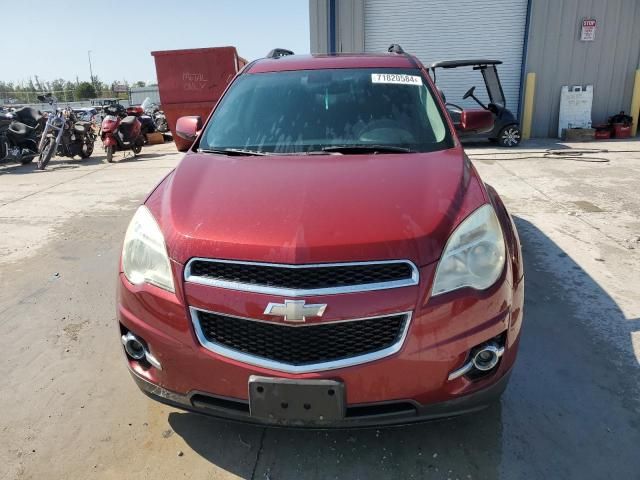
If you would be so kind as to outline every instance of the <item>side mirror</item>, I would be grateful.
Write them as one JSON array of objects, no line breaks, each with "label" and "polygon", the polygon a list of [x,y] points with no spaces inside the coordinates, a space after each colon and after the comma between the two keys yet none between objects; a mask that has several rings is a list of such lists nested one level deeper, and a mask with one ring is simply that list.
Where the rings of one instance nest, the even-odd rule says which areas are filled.
[{"label": "side mirror", "polygon": [[472,131],[479,131],[479,132],[491,130],[494,125],[494,120],[492,112],[485,110],[481,110],[463,110],[460,116],[460,130],[467,132]]},{"label": "side mirror", "polygon": [[202,122],[200,116],[183,116],[178,119],[176,125],[176,134],[183,139],[193,142],[196,138],[199,131],[202,127]]},{"label": "side mirror", "polygon": [[443,90],[437,86],[435,87],[436,89],[438,94],[442,100],[445,104],[447,103],[445,94],[444,94]]}]

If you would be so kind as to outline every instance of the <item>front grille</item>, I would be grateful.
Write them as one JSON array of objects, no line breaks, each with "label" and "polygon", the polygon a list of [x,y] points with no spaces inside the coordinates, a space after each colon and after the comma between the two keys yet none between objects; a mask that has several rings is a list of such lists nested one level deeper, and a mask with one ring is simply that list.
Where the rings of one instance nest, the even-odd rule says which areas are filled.
[{"label": "front grille", "polygon": [[252,358],[252,363],[262,365],[258,360],[262,359],[282,365],[301,366],[324,364],[363,356],[377,352],[384,352],[395,346],[399,347],[407,327],[409,315],[405,313],[382,317],[293,327],[281,324],[253,320],[227,316],[215,313],[194,310],[194,318],[205,345],[209,342],[215,351],[217,345]]},{"label": "front grille", "polygon": [[417,283],[417,271],[411,262],[401,261],[342,264],[294,265],[282,265],[235,262],[201,259],[194,259],[187,265],[186,280],[198,283],[208,283],[222,287],[270,293],[278,289],[308,293],[315,292],[331,293],[326,290],[335,290],[335,292],[366,290],[410,285]]}]

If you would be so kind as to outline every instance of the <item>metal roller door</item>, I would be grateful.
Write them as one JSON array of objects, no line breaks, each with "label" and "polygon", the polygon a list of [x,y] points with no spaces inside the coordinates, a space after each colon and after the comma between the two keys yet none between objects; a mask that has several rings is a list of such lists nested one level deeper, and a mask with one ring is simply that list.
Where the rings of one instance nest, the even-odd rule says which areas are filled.
[{"label": "metal roller door", "polygon": [[[384,52],[391,43],[399,43],[407,52],[417,55],[425,65],[441,60],[478,58],[499,59],[505,63],[498,68],[508,107],[516,114],[518,107],[522,56],[528,0],[365,0],[364,16],[365,52]],[[446,94],[447,101],[463,106],[478,106],[471,100],[462,100],[462,96],[471,86],[476,85],[482,101],[487,101],[483,81],[480,73],[469,68],[462,70],[439,70],[438,84]]]}]

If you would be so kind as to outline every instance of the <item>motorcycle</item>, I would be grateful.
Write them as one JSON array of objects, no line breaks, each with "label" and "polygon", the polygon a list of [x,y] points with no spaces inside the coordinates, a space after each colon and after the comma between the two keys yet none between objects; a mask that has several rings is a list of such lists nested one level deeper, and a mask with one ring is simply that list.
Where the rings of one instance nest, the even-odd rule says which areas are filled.
[{"label": "motorcycle", "polygon": [[147,134],[156,132],[156,127],[154,121],[151,116],[147,114],[146,109],[146,103],[149,99],[147,98],[143,104],[139,105],[131,106],[126,109],[127,115],[129,115],[137,117],[141,124],[141,132],[144,138],[145,138],[145,144],[147,140]]},{"label": "motorcycle", "polygon": [[38,169],[43,170],[55,154],[72,158],[77,155],[84,159],[92,155],[96,138],[91,122],[78,120],[72,109],[58,109],[56,96],[49,94],[38,96],[39,101],[51,104],[53,112],[48,117],[40,143],[39,149],[40,153],[38,164]]},{"label": "motorcycle", "polygon": [[160,110],[159,106],[154,103],[151,103],[150,99],[147,97],[142,105],[146,115],[150,116],[154,122],[156,131],[161,133],[165,133],[169,130],[167,120],[164,111]]},{"label": "motorcycle", "polygon": [[166,133],[169,129],[167,120],[164,111],[158,109],[153,116],[157,131],[162,133]]},{"label": "motorcycle", "polygon": [[6,111],[0,114],[0,160],[16,161],[25,164],[30,164],[38,154],[38,147],[45,119],[44,115],[39,110],[29,107],[23,107],[12,111]]},{"label": "motorcycle", "polygon": [[141,123],[136,116],[126,114],[125,108],[119,104],[104,106],[104,116],[101,127],[101,137],[106,153],[106,159],[109,163],[113,162],[113,154],[117,151],[122,151],[131,150],[135,155],[139,154],[145,141]]}]

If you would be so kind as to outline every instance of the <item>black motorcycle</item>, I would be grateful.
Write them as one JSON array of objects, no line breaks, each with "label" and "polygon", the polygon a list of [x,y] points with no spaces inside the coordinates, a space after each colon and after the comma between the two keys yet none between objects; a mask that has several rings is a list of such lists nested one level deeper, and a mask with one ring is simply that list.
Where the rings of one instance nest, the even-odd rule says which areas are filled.
[{"label": "black motorcycle", "polygon": [[40,154],[38,162],[38,169],[43,170],[54,155],[72,158],[77,155],[84,159],[92,155],[96,138],[91,122],[78,120],[72,109],[57,109],[57,99],[51,94],[37,96],[40,101],[49,103],[53,108],[53,113],[49,115],[40,144]]},{"label": "black motorcycle", "polygon": [[5,112],[0,114],[0,160],[16,161],[25,164],[31,163],[38,154],[38,146],[46,119],[40,111],[30,107],[23,107],[11,112]]},{"label": "black motorcycle", "polygon": [[145,111],[145,114],[152,118],[155,126],[155,130],[161,133],[165,133],[169,130],[167,120],[164,111],[160,110],[159,106],[154,103],[151,103],[150,99],[146,98],[142,105]]}]

